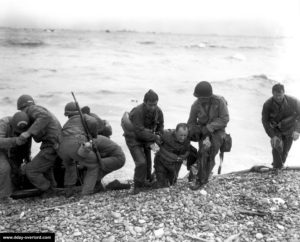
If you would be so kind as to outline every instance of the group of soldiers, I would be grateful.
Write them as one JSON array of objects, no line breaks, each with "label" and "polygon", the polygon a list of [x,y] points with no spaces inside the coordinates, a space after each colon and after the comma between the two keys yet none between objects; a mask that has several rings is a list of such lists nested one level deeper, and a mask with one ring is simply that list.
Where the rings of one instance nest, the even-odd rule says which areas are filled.
[{"label": "group of soldiers", "polygon": [[[36,104],[31,96],[22,94],[17,101],[18,112],[11,117],[5,117],[0,120],[0,199],[5,200],[12,194],[13,190],[21,187],[25,177],[32,185],[46,194],[55,193],[56,181],[54,167],[58,159],[62,160],[64,171],[64,185],[67,197],[73,195],[78,178],[78,167],[85,168],[81,194],[88,195],[103,190],[102,180],[104,176],[113,171],[120,169],[125,164],[125,156],[120,146],[110,139],[112,129],[108,122],[91,113],[89,107],[79,108],[77,101],[68,103],[65,107],[65,115],[69,118],[62,128],[56,117],[45,108]],[[218,153],[231,150],[223,147],[228,147],[225,129],[229,121],[229,114],[225,98],[214,94],[210,82],[202,81],[197,84],[193,94],[197,99],[192,105],[187,123],[179,123],[175,129],[164,129],[164,118],[162,110],[157,106],[159,97],[152,89],[145,93],[143,103],[123,115],[121,125],[123,129],[126,143],[135,164],[133,184],[129,193],[136,194],[147,188],[159,188],[171,186],[176,183],[182,163],[186,161],[188,170],[197,163],[197,173],[190,188],[194,190],[200,189],[207,183],[215,165],[215,158]],[[299,139],[300,127],[300,102],[295,98],[285,95],[284,86],[280,84],[275,84],[272,89],[272,97],[265,102],[262,112],[262,122],[266,132],[270,136],[272,149],[274,169],[282,169],[293,141]],[[31,159],[31,139],[41,144],[39,153]],[[152,165],[151,150],[155,150],[154,165],[154,172],[152,172]],[[191,145],[191,141],[198,142],[198,149]]]}]

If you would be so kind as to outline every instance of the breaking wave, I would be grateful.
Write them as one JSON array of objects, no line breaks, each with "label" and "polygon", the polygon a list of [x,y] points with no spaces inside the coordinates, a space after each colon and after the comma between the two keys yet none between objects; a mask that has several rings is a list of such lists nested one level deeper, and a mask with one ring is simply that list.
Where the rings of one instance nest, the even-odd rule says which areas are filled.
[{"label": "breaking wave", "polygon": [[16,47],[16,46],[23,47],[31,47],[31,48],[44,46],[45,44],[46,43],[40,40],[23,39],[19,39],[17,40],[13,39],[9,39],[5,41],[5,45]]}]

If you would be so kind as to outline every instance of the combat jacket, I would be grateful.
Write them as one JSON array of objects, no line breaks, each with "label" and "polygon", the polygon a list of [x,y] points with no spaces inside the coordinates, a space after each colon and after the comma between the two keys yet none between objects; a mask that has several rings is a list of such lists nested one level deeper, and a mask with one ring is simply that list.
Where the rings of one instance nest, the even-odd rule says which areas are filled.
[{"label": "combat jacket", "polygon": [[[62,138],[69,137],[73,138],[71,137],[78,136],[76,137],[82,136],[86,137],[87,135],[83,125],[82,122],[80,115],[79,114],[77,115],[71,116],[63,127],[62,130],[61,134]],[[93,138],[96,138],[97,136],[97,120],[93,117],[89,115],[85,114],[83,116],[84,120],[85,119],[89,132]]]},{"label": "combat jacket", "polygon": [[20,146],[17,146],[16,141],[16,137],[13,131],[11,124],[12,117],[6,117],[1,119],[0,120],[0,152],[4,153],[5,155],[9,160],[11,162],[17,166],[21,164],[23,159],[25,159],[27,163],[28,161],[29,163],[31,152],[31,139],[27,139],[29,140],[24,144]]},{"label": "combat jacket", "polygon": [[27,107],[23,110],[29,117],[31,125],[27,132],[29,132],[37,143],[42,142],[41,149],[43,148],[50,147],[55,147],[56,144],[57,146],[59,136],[61,131],[61,126],[59,122],[55,116],[45,108],[38,105],[32,105]]},{"label": "combat jacket", "polygon": [[127,132],[125,131],[124,135],[127,140],[132,139],[130,140],[135,140],[139,143],[141,143],[154,142],[156,138],[156,134],[154,133],[163,133],[164,123],[164,119],[162,111],[158,106],[154,112],[147,112],[146,109],[145,104],[141,104],[136,107],[132,109],[129,115],[129,118],[132,123],[134,128],[133,132]]},{"label": "combat jacket", "polygon": [[289,96],[285,95],[282,103],[278,103],[271,97],[264,103],[262,113],[262,122],[265,130],[269,137],[280,136],[281,134],[286,135],[291,135],[295,131],[300,132],[300,102],[296,98]]},{"label": "combat jacket", "polygon": [[160,157],[161,155],[163,159],[170,162],[176,162],[179,157],[182,159],[186,159],[188,157],[190,149],[190,140],[187,139],[186,141],[182,143],[178,141],[175,134],[175,130],[165,130],[162,136],[162,143],[160,147],[158,154]]},{"label": "combat jacket", "polygon": [[201,100],[197,99],[193,104],[191,108],[189,118],[187,123],[189,127],[191,134],[197,136],[201,135],[201,131],[203,127],[206,127],[213,133],[218,131],[225,132],[225,128],[229,120],[229,114],[226,100],[221,96],[213,95],[210,99],[209,104],[208,102],[208,107],[203,107]]}]

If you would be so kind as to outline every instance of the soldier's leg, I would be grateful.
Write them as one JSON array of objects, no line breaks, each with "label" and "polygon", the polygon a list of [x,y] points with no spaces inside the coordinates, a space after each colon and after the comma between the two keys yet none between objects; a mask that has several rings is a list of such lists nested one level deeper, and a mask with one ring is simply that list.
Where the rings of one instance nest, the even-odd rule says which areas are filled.
[{"label": "soldier's leg", "polygon": [[283,151],[282,158],[283,164],[285,163],[288,155],[288,153],[291,148],[293,142],[293,138],[290,136],[284,136],[282,137],[283,143]]},{"label": "soldier's leg", "polygon": [[147,180],[151,181],[152,168],[152,164],[151,151],[150,147],[144,147],[145,157],[146,157],[147,169],[147,174],[146,178]]},{"label": "soldier's leg", "polygon": [[52,168],[53,168],[54,163],[57,156],[56,151],[52,148],[48,147],[50,148],[46,148],[42,149],[29,163],[28,162],[25,169],[26,175],[30,182],[36,187],[42,191],[45,191],[49,189],[51,184],[50,180],[47,179],[44,174],[48,172]]},{"label": "soldier's leg", "polygon": [[134,147],[129,147],[130,152],[135,163],[134,180],[135,185],[140,186],[142,186],[144,183],[146,179],[147,171],[147,165],[146,158],[144,150],[144,148],[140,146],[132,146]]},{"label": "soldier's leg", "polygon": [[167,176],[168,172],[166,168],[161,159],[163,159],[158,155],[156,155],[154,161],[154,165],[156,174],[157,184],[157,188],[169,187],[168,186],[168,180]]},{"label": "soldier's leg", "polygon": [[6,155],[4,155],[1,151],[0,153],[0,199],[3,198],[9,197],[11,195],[12,191],[12,186],[10,174],[11,173],[11,169],[8,161]]}]

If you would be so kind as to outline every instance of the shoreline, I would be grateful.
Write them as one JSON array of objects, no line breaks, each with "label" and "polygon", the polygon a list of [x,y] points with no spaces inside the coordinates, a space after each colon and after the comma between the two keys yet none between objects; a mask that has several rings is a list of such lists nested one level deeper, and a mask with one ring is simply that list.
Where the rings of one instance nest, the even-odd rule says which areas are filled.
[{"label": "shoreline", "polygon": [[0,232],[55,232],[56,241],[238,241],[300,241],[300,171],[280,170],[278,176],[271,171],[260,173],[225,174],[220,176],[213,176],[211,180],[202,190],[192,191],[188,188],[189,184],[185,179],[180,179],[175,187],[146,191],[134,196],[128,194],[128,190],[99,193],[81,199],[74,197],[67,199],[62,196],[45,199],[39,198],[30,198],[14,201],[14,204],[8,205],[1,215],[3,221],[0,226]]}]

